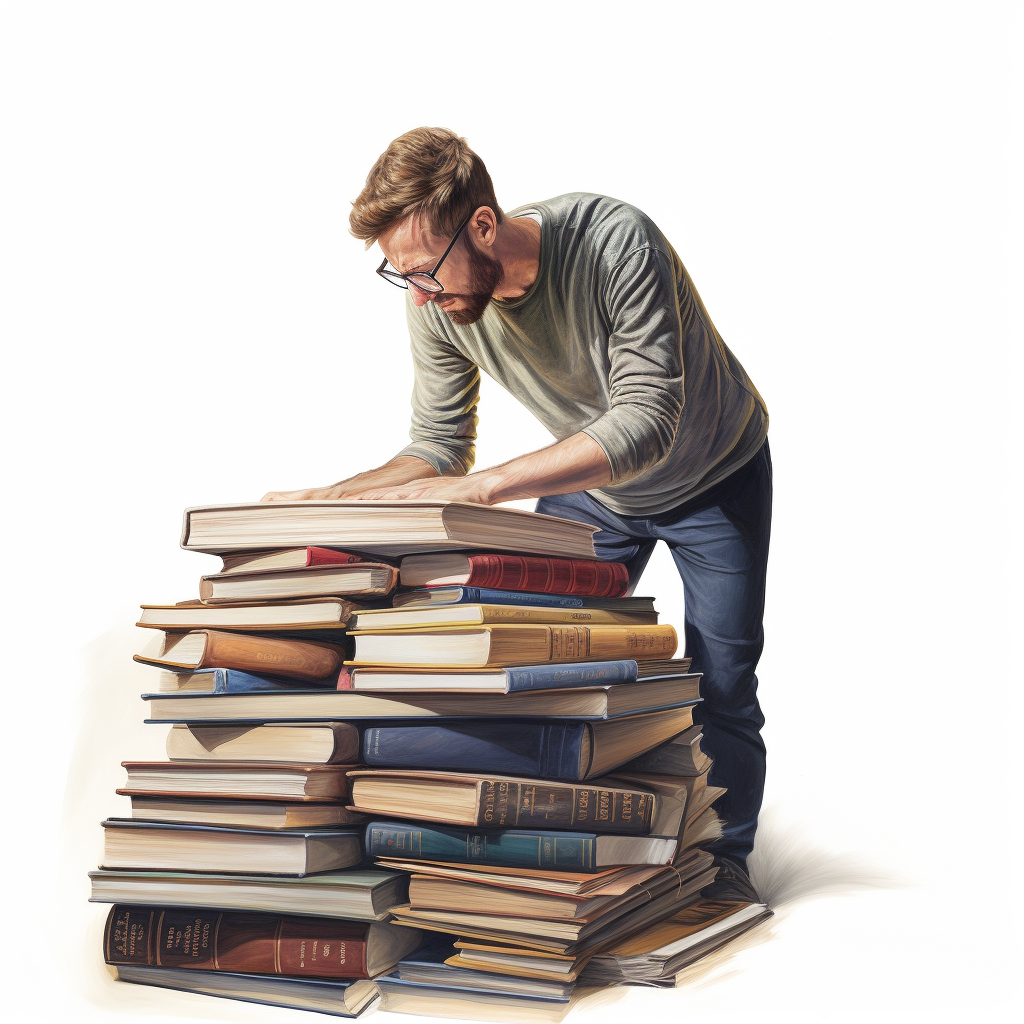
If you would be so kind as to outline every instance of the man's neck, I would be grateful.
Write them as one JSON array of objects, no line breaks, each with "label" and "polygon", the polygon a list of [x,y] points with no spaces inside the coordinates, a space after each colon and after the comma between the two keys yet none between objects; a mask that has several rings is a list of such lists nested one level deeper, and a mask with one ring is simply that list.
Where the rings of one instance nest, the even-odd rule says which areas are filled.
[{"label": "man's neck", "polygon": [[492,251],[493,256],[502,263],[503,279],[494,292],[494,299],[509,300],[519,298],[526,294],[535,282],[539,272],[541,237],[540,223],[529,217],[505,218],[497,230]]}]

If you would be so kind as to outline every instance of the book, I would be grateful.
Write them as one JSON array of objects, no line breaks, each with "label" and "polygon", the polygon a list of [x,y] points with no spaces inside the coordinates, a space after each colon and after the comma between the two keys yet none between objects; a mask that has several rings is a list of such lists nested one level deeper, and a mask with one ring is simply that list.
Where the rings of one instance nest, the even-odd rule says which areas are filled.
[{"label": "book", "polygon": [[383,922],[360,922],[331,918],[309,917],[125,904],[114,904],[108,915],[103,937],[105,962],[115,965],[180,968],[348,980],[369,978],[388,970],[422,941],[418,933]]},{"label": "book", "polygon": [[341,550],[321,547],[301,547],[272,551],[262,551],[221,554],[222,563],[221,576],[237,572],[242,572],[300,568],[329,565],[344,565],[364,561],[361,555]]},{"label": "book", "polygon": [[622,767],[621,772],[639,774],[647,773],[673,776],[698,775],[706,773],[711,766],[712,760],[701,748],[702,730],[697,724],[665,743],[639,756]]},{"label": "book", "polygon": [[365,822],[365,816],[349,810],[338,803],[310,802],[294,802],[278,800],[194,798],[167,796],[131,795],[132,818],[137,820],[218,826],[251,829],[304,829],[358,825]]},{"label": "book", "polygon": [[678,643],[676,631],[671,625],[592,625],[497,624],[475,628],[449,628],[428,630],[354,633],[355,643],[354,665],[373,665],[469,667],[496,667],[548,662],[626,659],[643,660],[672,658]]},{"label": "book", "polygon": [[498,589],[457,585],[453,586],[435,586],[396,592],[392,599],[393,608],[425,608],[463,603],[499,605],[528,605],[541,607],[616,610],[627,611],[636,614],[651,614],[655,612],[654,599],[650,597],[633,597],[601,598],[502,590]]},{"label": "book", "polygon": [[131,819],[112,818],[104,821],[104,858],[101,867],[164,870],[207,871],[220,873],[302,875],[338,870],[359,864],[362,860],[362,830],[316,830],[283,832],[138,821]]},{"label": "book", "polygon": [[363,732],[363,760],[371,767],[403,768],[521,775],[561,781],[584,781],[602,775],[692,724],[692,706],[599,722],[543,721],[477,721],[371,726]]},{"label": "book", "polygon": [[571,1001],[540,999],[509,993],[477,990],[470,992],[457,988],[406,983],[392,974],[375,980],[380,997],[380,1008],[390,1012],[432,1016],[446,1019],[481,1020],[522,1024],[526,1022],[560,1022],[572,1006]]},{"label": "book", "polygon": [[127,784],[117,791],[123,795],[171,795],[181,797],[232,797],[238,799],[342,801],[349,797],[349,785],[346,773],[354,766],[336,765],[287,765],[278,763],[187,761],[164,762],[121,762],[127,773]]},{"label": "book", "polygon": [[[715,789],[707,786],[707,773],[697,776],[667,776],[649,773],[623,773],[621,769],[616,769],[612,774],[599,781],[604,784],[610,785],[633,786],[656,797],[651,826],[651,835],[680,835],[686,821],[691,819],[708,805],[709,789]],[[719,791],[710,794],[711,799],[717,798]]]},{"label": "book", "polygon": [[597,953],[588,963],[581,976],[581,984],[589,985],[634,984],[665,987],[674,986],[676,974],[684,968],[770,917],[773,913],[763,904],[701,900],[608,949]]},{"label": "book", "polygon": [[676,842],[670,839],[577,832],[559,832],[536,829],[512,829],[474,832],[438,826],[426,828],[417,822],[375,821],[367,825],[365,850],[368,857],[399,857],[405,860],[433,860],[451,863],[463,863],[586,872],[621,864],[661,864],[671,862],[676,852]]},{"label": "book", "polygon": [[337,672],[341,665],[344,654],[343,648],[326,643],[302,640],[274,638],[215,630],[194,630],[184,634],[167,633],[148,649],[134,657],[139,663],[193,670],[201,668],[222,667],[257,673],[263,672],[300,679],[318,680]]},{"label": "book", "polygon": [[402,586],[414,587],[456,585],[476,586],[500,590],[567,594],[604,598],[625,596],[629,586],[628,574],[624,563],[599,561],[593,558],[543,557],[487,552],[462,553],[442,551],[404,557],[399,565]]},{"label": "book", "polygon": [[575,688],[634,682],[639,679],[658,678],[680,678],[689,674],[690,658],[638,661],[631,659],[607,661],[510,666],[475,670],[445,667],[428,669],[409,667],[368,666],[348,668],[347,687],[360,691],[392,691],[415,690],[460,692],[465,690],[510,693],[530,690]]},{"label": "book", "polygon": [[141,627],[168,630],[183,630],[217,628],[235,631],[337,631],[343,628],[356,606],[340,597],[323,597],[315,600],[284,601],[272,603],[252,602],[218,606],[207,605],[197,601],[185,602],[173,605],[141,605],[142,613],[136,624]]},{"label": "book", "polygon": [[644,834],[650,831],[656,801],[652,793],[634,788],[603,786],[581,786],[505,776],[483,776],[461,773],[355,769],[349,773],[352,809],[365,813],[470,827],[501,828],[533,826],[546,829],[585,829],[588,825],[605,833]]},{"label": "book", "polygon": [[191,671],[165,669],[160,672],[158,683],[159,692],[175,693],[179,692],[196,693],[247,693],[265,691],[285,691],[309,687],[313,681],[326,688],[334,688],[337,682],[330,676],[322,680],[310,681],[258,675],[235,669],[210,668]]},{"label": "book", "polygon": [[408,890],[408,876],[404,873],[374,868],[363,868],[296,877],[123,869],[119,870],[101,869],[89,872],[93,902],[151,904],[184,907],[200,907],[369,920],[385,918],[389,907],[404,900]]},{"label": "book", "polygon": [[593,624],[653,625],[657,623],[657,613],[575,608],[554,608],[545,606],[472,604],[461,603],[424,608],[412,608],[368,609],[355,614],[349,624],[352,630],[376,631],[381,630],[414,629],[506,623]]},{"label": "book", "polygon": [[420,501],[334,500],[206,505],[185,510],[181,546],[185,549],[217,554],[290,547],[298,545],[335,547],[388,556],[441,549],[485,548],[506,551],[594,559],[593,535],[597,528],[573,521],[504,507],[442,501]]},{"label": "book", "polygon": [[698,676],[644,681],[631,684],[505,694],[495,693],[440,692],[365,693],[348,690],[300,690],[238,694],[155,693],[143,695],[150,705],[150,721],[188,723],[352,720],[394,718],[541,718],[552,717],[597,720],[611,719],[691,704],[698,699]]},{"label": "book", "polygon": [[368,980],[347,982],[310,978],[296,978],[223,971],[195,971],[191,969],[119,965],[114,968],[119,981],[134,984],[206,995],[285,1008],[315,1011],[342,1017],[357,1017],[377,1000],[379,994],[375,982]]},{"label": "book", "polygon": [[360,760],[361,738],[359,730],[353,725],[341,722],[329,723],[320,722],[296,726],[284,724],[234,726],[228,725],[208,726],[173,724],[167,735],[165,750],[171,761],[190,760],[268,762],[322,764],[352,764]]},{"label": "book", "polygon": [[216,574],[200,577],[200,600],[210,604],[234,602],[270,601],[340,595],[384,596],[390,594],[397,582],[398,572],[393,566],[370,562],[360,562],[351,564],[320,566],[274,570],[237,571],[223,575]]}]

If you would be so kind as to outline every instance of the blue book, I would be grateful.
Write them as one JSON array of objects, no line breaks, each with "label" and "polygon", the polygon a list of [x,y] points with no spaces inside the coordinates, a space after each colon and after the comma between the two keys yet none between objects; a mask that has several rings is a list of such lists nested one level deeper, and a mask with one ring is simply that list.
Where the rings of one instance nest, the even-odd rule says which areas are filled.
[{"label": "blue book", "polygon": [[[256,675],[236,669],[222,668],[210,668],[184,672],[166,671],[162,673],[159,686],[160,691],[166,693],[180,692],[197,693],[236,694],[269,691],[285,691],[311,688],[309,680],[297,681]],[[336,678],[332,676],[323,681],[325,688],[333,689],[336,685]]]},{"label": "blue book", "polygon": [[646,597],[610,598],[597,598],[519,591],[511,591],[469,586],[456,585],[424,588],[409,591],[395,596],[393,603],[394,607],[415,608],[460,604],[516,605],[534,607],[607,609],[628,612],[654,612],[654,599]]},{"label": "blue book", "polygon": [[415,822],[375,821],[366,826],[365,849],[367,856],[400,859],[559,871],[592,873],[605,867],[633,864],[664,864],[673,860],[678,844],[677,837],[605,836],[596,833],[513,829],[485,831],[470,831],[433,825],[428,827]]},{"label": "blue book", "polygon": [[521,719],[407,722],[397,725],[367,727],[363,737],[363,761],[372,767],[405,768],[527,776],[563,781],[580,781],[599,776],[687,730],[693,723],[692,705],[597,721],[549,720],[532,721]]}]

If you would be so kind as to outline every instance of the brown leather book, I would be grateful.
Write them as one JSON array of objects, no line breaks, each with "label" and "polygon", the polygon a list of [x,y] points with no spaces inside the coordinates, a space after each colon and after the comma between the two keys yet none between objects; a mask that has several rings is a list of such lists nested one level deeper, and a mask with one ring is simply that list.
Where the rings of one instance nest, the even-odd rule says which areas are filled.
[{"label": "brown leather book", "polygon": [[203,908],[183,909],[117,904],[110,909],[104,933],[104,953],[107,964],[197,969],[331,979],[366,979],[389,969],[422,941],[419,932],[382,922],[369,923],[327,918],[302,917],[210,910]]},{"label": "brown leather book", "polygon": [[343,648],[328,643],[291,639],[282,639],[212,630],[195,630],[185,634],[165,634],[157,648],[135,656],[135,660],[146,664],[185,669],[210,668],[232,668],[254,673],[284,676],[300,679],[322,679],[340,670],[344,654]]}]

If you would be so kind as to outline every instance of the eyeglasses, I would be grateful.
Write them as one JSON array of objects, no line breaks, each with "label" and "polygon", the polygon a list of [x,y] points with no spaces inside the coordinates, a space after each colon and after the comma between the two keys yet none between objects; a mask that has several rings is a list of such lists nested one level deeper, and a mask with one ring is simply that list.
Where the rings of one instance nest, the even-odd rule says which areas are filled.
[{"label": "eyeglasses", "polygon": [[388,262],[386,257],[375,272],[390,283],[400,288],[407,289],[412,285],[421,291],[430,294],[438,294],[444,291],[443,285],[437,280],[435,276],[454,246],[461,233],[468,223],[472,216],[472,211],[459,226],[452,237],[448,246],[431,271],[402,274],[396,271],[385,269]]}]

